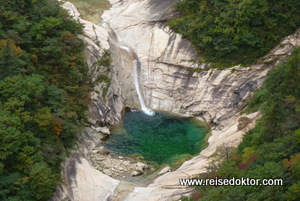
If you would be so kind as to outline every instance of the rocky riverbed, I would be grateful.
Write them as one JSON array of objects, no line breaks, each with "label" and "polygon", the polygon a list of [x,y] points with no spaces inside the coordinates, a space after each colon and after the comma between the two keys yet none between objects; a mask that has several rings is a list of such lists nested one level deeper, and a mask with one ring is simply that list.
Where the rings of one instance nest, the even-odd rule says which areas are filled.
[{"label": "rocky riverbed", "polygon": [[154,172],[155,171],[155,167],[153,167],[145,162],[141,162],[138,160],[142,161],[140,157],[124,157],[109,153],[105,147],[101,146],[96,148],[92,151],[91,158],[92,165],[98,170],[111,177],[126,180],[130,180],[131,177],[134,177],[139,176],[145,174],[150,174]]},{"label": "rocky riverbed", "polygon": [[[106,141],[110,138],[110,132],[108,127],[99,127],[91,126],[91,128],[86,128],[89,132],[99,136],[100,141],[98,145],[92,149],[89,157],[92,165],[95,169],[113,178],[125,181],[135,181],[140,184],[143,183],[145,184],[150,182],[155,176],[164,174],[170,171],[172,167],[166,166],[160,166],[156,164],[145,161],[143,157],[140,155],[124,156],[120,156],[116,154],[112,153],[104,146]],[[139,179],[134,177],[142,176],[143,174],[143,178]],[[140,179],[143,182],[139,182]]]}]

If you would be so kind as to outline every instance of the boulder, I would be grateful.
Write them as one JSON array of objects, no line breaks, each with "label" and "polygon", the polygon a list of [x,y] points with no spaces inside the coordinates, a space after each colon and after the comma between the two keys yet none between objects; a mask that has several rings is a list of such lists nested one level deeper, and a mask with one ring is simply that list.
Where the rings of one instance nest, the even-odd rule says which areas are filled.
[{"label": "boulder", "polygon": [[105,127],[96,127],[92,126],[92,127],[95,131],[103,134],[108,135],[110,134],[109,128]]},{"label": "boulder", "polygon": [[100,128],[100,132],[103,134],[108,135],[110,134],[109,128],[105,127],[98,127]]},{"label": "boulder", "polygon": [[103,172],[104,174],[109,176],[113,176],[113,175],[112,171],[108,169],[104,169]]},{"label": "boulder", "polygon": [[101,146],[100,145],[98,153],[100,153],[102,155],[108,155],[109,153],[109,151],[105,148],[107,147]]},{"label": "boulder", "polygon": [[98,149],[94,149],[92,152],[94,154],[96,154],[100,151]]},{"label": "boulder", "polygon": [[143,172],[141,171],[136,170],[132,172],[131,175],[132,177],[137,176],[139,176],[143,174]]},{"label": "boulder", "polygon": [[135,166],[135,170],[140,172],[144,172],[147,168],[148,170],[148,165],[144,163],[140,162],[137,162]]},{"label": "boulder", "polygon": [[159,176],[165,174],[166,174],[166,173],[171,171],[171,167],[169,166],[167,166],[163,168],[158,174]]}]

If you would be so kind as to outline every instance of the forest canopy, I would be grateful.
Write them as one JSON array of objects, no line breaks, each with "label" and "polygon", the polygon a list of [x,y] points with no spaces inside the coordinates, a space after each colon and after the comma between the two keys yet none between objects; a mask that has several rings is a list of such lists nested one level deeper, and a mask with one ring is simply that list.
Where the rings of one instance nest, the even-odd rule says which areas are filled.
[{"label": "forest canopy", "polygon": [[[243,178],[269,179],[283,179],[283,185],[273,186],[213,186],[199,187],[191,197],[182,200],[195,200],[212,201],[216,200],[229,201],[251,200],[262,201],[296,201],[300,200],[300,78],[300,48],[297,48],[286,60],[285,62],[275,67],[270,73],[262,88],[255,92],[254,96],[249,104],[249,113],[260,109],[264,115],[258,121],[255,128],[245,135],[242,142],[237,149],[231,148],[227,158],[216,169],[212,163],[209,168],[211,171],[200,176],[200,178]],[[217,152],[217,156],[222,156],[222,153]]]},{"label": "forest canopy", "polygon": [[219,63],[225,66],[228,66],[237,64],[248,65],[257,61],[257,59],[263,56],[280,42],[282,38],[294,32],[300,25],[300,0],[206,0],[184,0],[178,2],[175,7],[181,15],[167,22],[172,29],[181,34],[195,46],[198,52],[199,56],[203,57],[205,61]]},{"label": "forest canopy", "polygon": [[85,120],[85,113],[91,87],[91,81],[83,52],[85,43],[77,36],[82,33],[82,25],[73,20],[66,11],[60,8],[57,1],[47,0],[0,0],[0,127],[0,200],[18,201],[47,200],[53,195],[57,185],[61,182],[60,173],[60,165],[62,160],[66,155],[66,149],[73,145],[75,137]]}]

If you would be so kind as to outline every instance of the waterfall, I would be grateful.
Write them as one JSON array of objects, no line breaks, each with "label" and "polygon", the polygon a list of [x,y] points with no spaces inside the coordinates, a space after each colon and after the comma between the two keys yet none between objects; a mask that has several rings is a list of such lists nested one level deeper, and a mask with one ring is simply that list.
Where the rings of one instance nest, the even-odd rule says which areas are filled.
[{"label": "waterfall", "polygon": [[134,82],[135,86],[138,96],[142,111],[146,114],[150,116],[154,116],[155,114],[156,113],[152,110],[146,107],[144,100],[141,94],[139,82],[138,70],[139,64],[139,62],[136,58],[133,62],[134,72]]},{"label": "waterfall", "polygon": [[141,110],[146,114],[150,116],[154,116],[155,114],[155,112],[147,107],[143,98],[140,88],[140,81],[139,77],[138,68],[140,68],[140,63],[137,56],[135,52],[131,50],[131,48],[127,46],[121,41],[116,33],[111,28],[108,23],[105,22],[101,25],[105,28],[106,28],[110,30],[112,34],[116,38],[117,42],[110,38],[109,38],[111,43],[120,48],[126,50],[127,53],[133,55],[133,57],[135,60],[133,62],[133,69],[134,83],[136,91],[137,92],[139,101],[141,106]]}]

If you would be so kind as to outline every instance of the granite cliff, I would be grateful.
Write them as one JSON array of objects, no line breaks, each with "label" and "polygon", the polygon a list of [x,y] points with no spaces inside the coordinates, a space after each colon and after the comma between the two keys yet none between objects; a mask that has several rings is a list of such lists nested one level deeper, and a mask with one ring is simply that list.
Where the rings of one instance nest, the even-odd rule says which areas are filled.
[{"label": "granite cliff", "polygon": [[[196,117],[211,126],[211,134],[208,147],[197,156],[186,162],[178,169],[158,177],[153,183],[146,187],[137,187],[122,193],[123,197],[117,196],[115,192],[121,193],[120,182],[98,171],[92,166],[89,158],[91,150],[96,147],[100,140],[100,135],[88,128],[83,133],[78,144],[79,149],[73,152],[71,157],[64,164],[63,176],[66,182],[60,187],[53,200],[84,200],[88,201],[101,200],[150,200],[175,200],[191,192],[190,188],[184,188],[178,185],[178,179],[191,177],[206,171],[206,167],[209,162],[209,157],[214,153],[218,146],[237,146],[246,132],[255,126],[255,122],[260,116],[259,112],[246,115],[240,114],[255,90],[261,86],[271,68],[277,63],[281,62],[292,50],[296,46],[300,46],[300,34],[299,30],[284,40],[257,64],[247,67],[237,66],[223,70],[210,69],[210,63],[196,63],[196,53],[191,44],[175,33],[165,25],[165,21],[174,15],[171,7],[176,0],[159,1],[155,0],[110,0],[112,7],[102,15],[104,25],[100,26],[81,19],[77,10],[70,2],[62,5],[65,9],[85,26],[85,34],[81,37],[87,43],[86,53],[89,65],[96,76],[101,70],[101,65],[96,72],[94,68],[101,56],[109,49],[113,61],[108,75],[111,80],[107,95],[103,98],[102,93],[103,83],[96,87],[97,91],[92,96],[92,102],[89,109],[91,116],[90,121],[92,125],[99,121],[112,125],[118,122],[126,108],[139,109],[140,107],[133,81],[133,61],[138,58],[140,63],[138,71],[141,90],[147,106],[153,109],[167,111],[186,116]],[[246,128],[238,129],[240,117],[247,117],[248,121]]]}]

